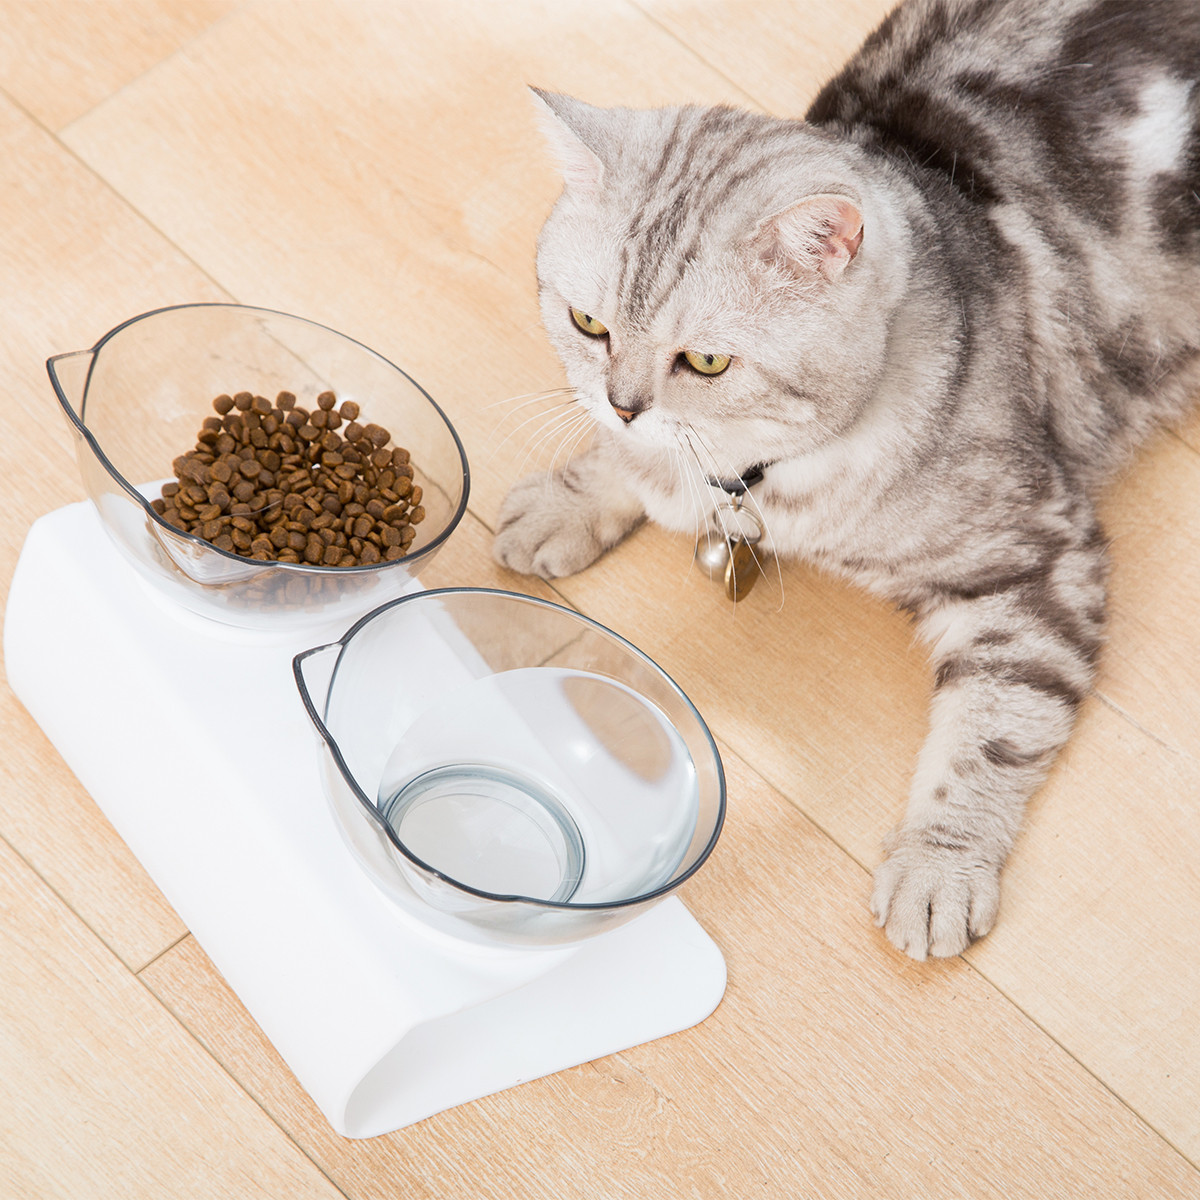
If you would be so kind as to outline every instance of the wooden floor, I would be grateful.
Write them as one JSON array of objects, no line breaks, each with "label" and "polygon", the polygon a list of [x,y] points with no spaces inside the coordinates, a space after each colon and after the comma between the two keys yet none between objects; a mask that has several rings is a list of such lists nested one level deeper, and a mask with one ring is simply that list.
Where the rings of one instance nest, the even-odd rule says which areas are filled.
[{"label": "wooden floor", "polygon": [[[683,898],[728,958],[729,993],[699,1028],[467,1105],[390,1136],[356,1143],[333,1134],[156,889],[5,686],[0,770],[0,1196],[17,1198],[588,1197],[1200,1198],[1200,417],[1150,447],[1105,504],[1116,557],[1111,639],[1097,691],[1085,705],[1077,736],[1036,801],[1008,872],[999,929],[959,959],[918,966],[892,951],[866,914],[869,873],[901,808],[924,726],[929,671],[905,621],[881,604],[796,566],[733,610],[694,569],[688,543],[650,529],[553,593],[643,646],[682,684],[718,735],[729,778],[730,813],[721,846]],[[882,14],[887,0],[504,0],[500,3],[400,0],[0,0],[0,469],[6,513],[0,532],[3,594],[31,520],[83,494],[42,364],[49,354],[86,347],[125,318],[166,303],[227,299],[303,314],[356,337],[407,368],[450,412],[473,465],[472,510],[428,581],[551,592],[491,564],[488,533],[505,488],[540,455],[503,399],[556,385],[562,375],[537,322],[533,241],[557,189],[522,87],[527,81],[603,103],[727,102],[795,115]]]}]

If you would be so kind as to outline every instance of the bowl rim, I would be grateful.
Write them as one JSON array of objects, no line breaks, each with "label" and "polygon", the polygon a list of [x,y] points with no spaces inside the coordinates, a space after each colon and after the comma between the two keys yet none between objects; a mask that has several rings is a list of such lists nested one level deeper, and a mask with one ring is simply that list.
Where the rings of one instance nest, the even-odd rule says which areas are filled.
[{"label": "bowl rim", "polygon": [[259,563],[263,571],[276,570],[307,575],[313,573],[338,577],[410,566],[436,551],[459,525],[467,509],[470,490],[470,468],[461,438],[443,409],[416,380],[400,367],[362,342],[323,323],[270,308],[226,302],[198,302],[159,307],[131,317],[109,330],[90,348],[53,355],[46,360],[46,368],[57,399],[67,418],[108,473],[157,525],[174,536],[242,565],[255,561],[244,556],[223,550],[198,535],[166,523],[139,490],[116,469],[87,425],[82,412],[77,413],[61,387],[54,368],[60,361],[86,354],[91,356],[83,392],[85,411],[87,394],[99,353],[106,343],[131,325],[165,313],[199,309],[224,309],[283,318],[320,329],[359,347],[398,373],[422,395],[445,425],[458,453],[462,471],[462,493],[456,509],[441,531],[417,551],[389,561],[344,567],[302,563],[295,564],[268,560]]},{"label": "bowl rim", "polygon": [[[565,605],[505,589],[481,587],[448,587],[415,591],[379,606],[360,618],[338,640],[303,651],[293,657],[293,675],[309,717],[343,777],[371,820],[406,858],[423,871],[468,895],[488,901],[528,904],[544,909],[570,912],[613,911],[641,905],[667,895],[694,876],[712,854],[722,831],[727,807],[726,778],[719,749],[705,719],[677,682],[647,653],[605,625]],[[453,595],[490,595],[527,603],[567,615],[620,644],[665,681],[692,714],[710,751],[716,771],[718,792],[717,815],[705,847],[685,872],[653,890],[620,900],[582,903],[549,900],[516,894],[491,893],[465,884],[428,864],[408,849],[359,785],[311,697],[303,677],[302,664],[310,657],[338,648],[338,656],[332,670],[327,694],[331,694],[347,645],[363,627],[390,609],[406,604]]]}]

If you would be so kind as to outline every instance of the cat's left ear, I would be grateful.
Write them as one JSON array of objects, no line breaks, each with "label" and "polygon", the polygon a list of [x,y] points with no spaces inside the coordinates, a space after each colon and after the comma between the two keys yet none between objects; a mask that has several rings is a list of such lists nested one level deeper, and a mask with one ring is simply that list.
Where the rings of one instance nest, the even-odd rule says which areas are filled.
[{"label": "cat's left ear", "polygon": [[581,192],[598,190],[603,180],[604,167],[595,147],[602,143],[600,110],[572,97],[530,87],[530,92],[538,113],[540,126],[558,163],[566,186]]},{"label": "cat's left ear", "polygon": [[807,198],[762,221],[752,240],[761,257],[785,263],[802,274],[818,273],[831,282],[839,278],[858,252],[863,238],[863,218],[858,206],[846,196],[821,193]]}]

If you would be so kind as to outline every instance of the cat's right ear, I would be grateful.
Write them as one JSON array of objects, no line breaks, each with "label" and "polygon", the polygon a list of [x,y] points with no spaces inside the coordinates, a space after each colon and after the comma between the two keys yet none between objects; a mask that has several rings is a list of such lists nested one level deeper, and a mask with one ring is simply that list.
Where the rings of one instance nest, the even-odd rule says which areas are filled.
[{"label": "cat's right ear", "polygon": [[762,222],[756,232],[753,242],[762,257],[788,266],[802,276],[819,274],[832,283],[836,281],[857,255],[863,239],[863,219],[859,207],[846,195],[822,193],[807,197]]},{"label": "cat's right ear", "polygon": [[603,163],[592,146],[600,143],[598,115],[601,110],[568,96],[530,87],[530,92],[538,112],[540,126],[559,165],[566,187],[575,191],[594,191],[600,189],[604,174]]}]

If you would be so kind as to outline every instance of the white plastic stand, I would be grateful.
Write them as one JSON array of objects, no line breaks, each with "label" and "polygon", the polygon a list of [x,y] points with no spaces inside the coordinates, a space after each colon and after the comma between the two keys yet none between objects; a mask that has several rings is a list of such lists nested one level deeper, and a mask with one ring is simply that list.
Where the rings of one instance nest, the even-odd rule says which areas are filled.
[{"label": "white plastic stand", "polygon": [[476,946],[437,934],[408,917],[373,885],[347,849],[321,788],[316,740],[292,680],[291,657],[301,650],[341,637],[344,627],[274,638],[229,628],[169,608],[149,592],[113,547],[89,501],[50,513],[31,528],[14,577],[5,620],[5,650],[9,683],[337,1131],[352,1138],[384,1134],[456,1105],[693,1026],[711,1013],[723,995],[726,977],[723,956],[675,897],[622,927],[573,946],[533,950]]}]

